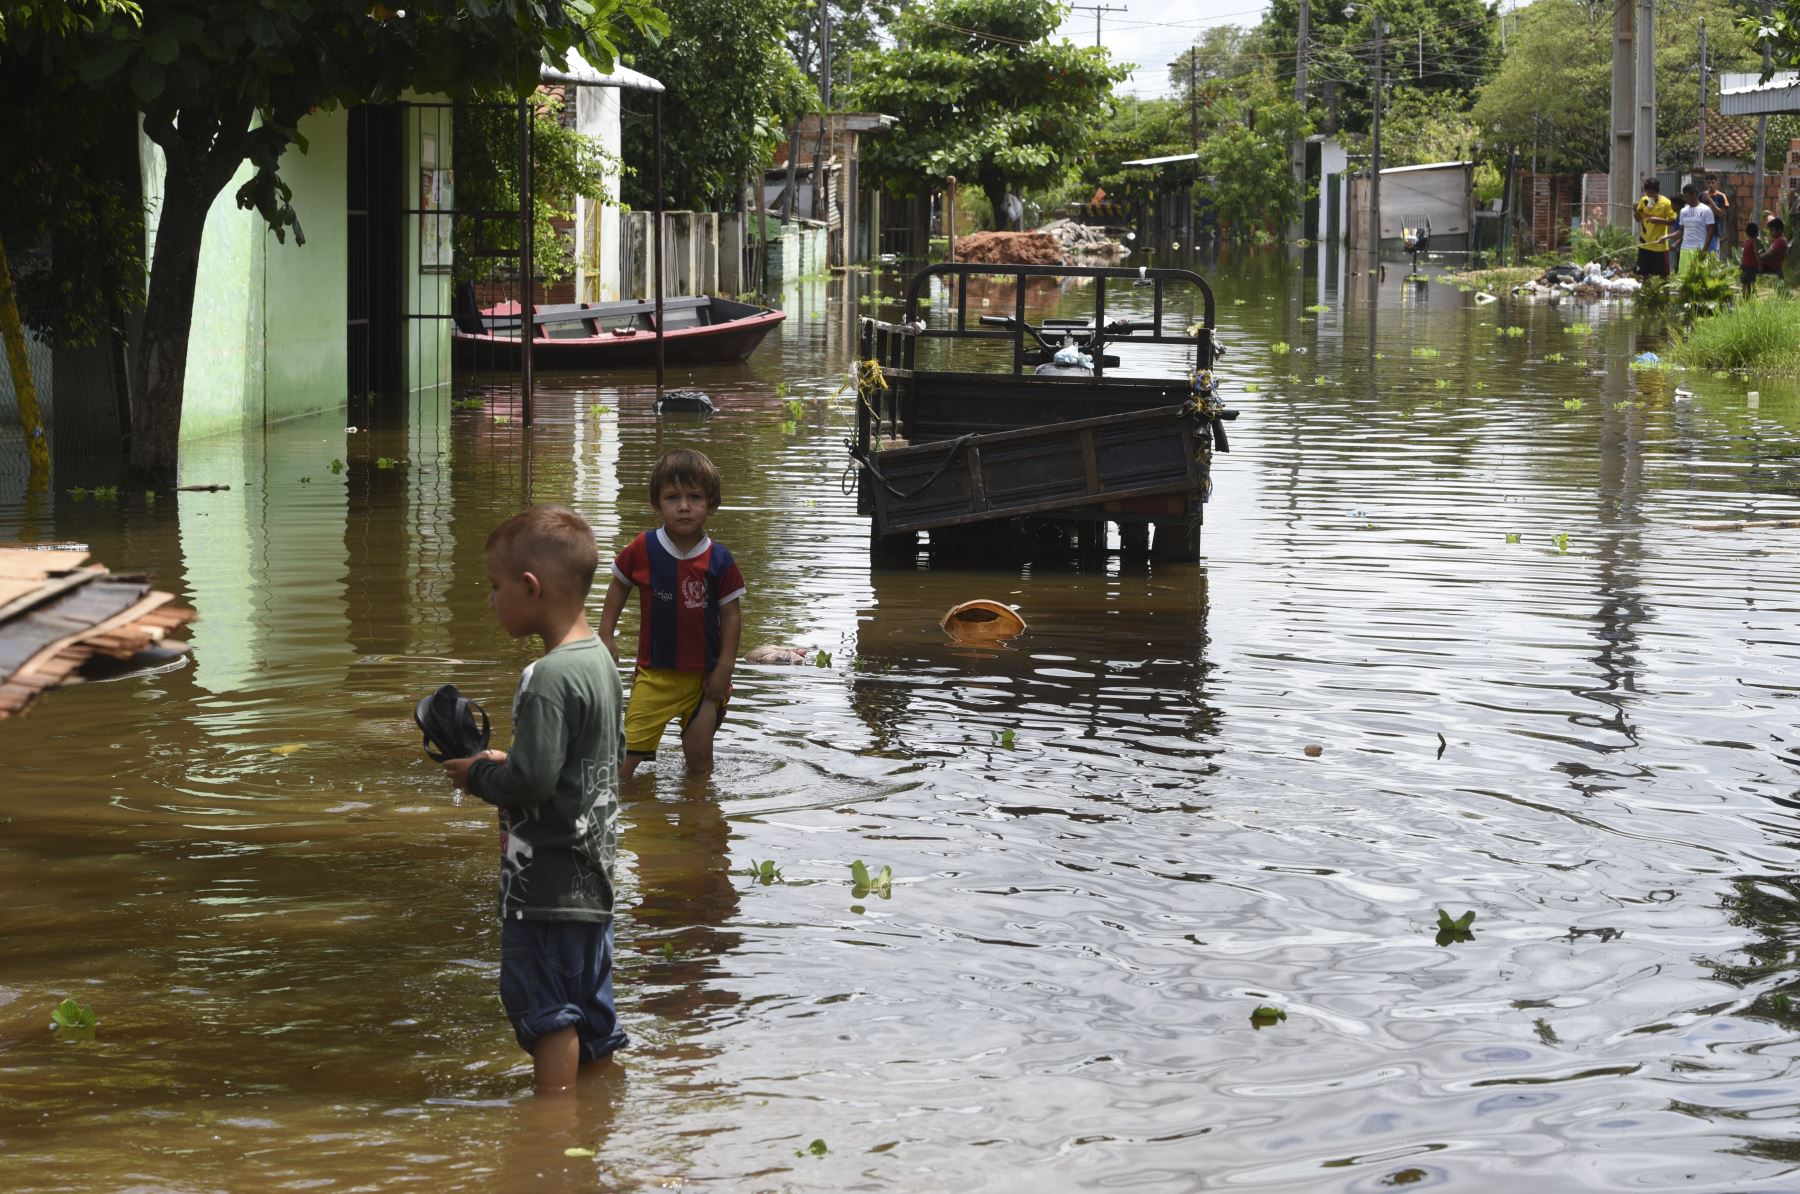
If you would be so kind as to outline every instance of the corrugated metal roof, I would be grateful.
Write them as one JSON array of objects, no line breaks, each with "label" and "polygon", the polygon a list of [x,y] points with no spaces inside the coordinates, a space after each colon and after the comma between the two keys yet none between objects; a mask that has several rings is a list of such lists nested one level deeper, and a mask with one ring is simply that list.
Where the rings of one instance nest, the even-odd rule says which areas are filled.
[{"label": "corrugated metal roof", "polygon": [[615,61],[610,72],[603,74],[576,51],[571,50],[561,67],[548,63],[542,64],[539,77],[544,82],[569,84],[581,86],[609,87],[659,93],[665,90],[661,82]]},{"label": "corrugated metal roof", "polygon": [[1720,72],[1720,111],[1727,116],[1779,115],[1800,113],[1800,72],[1781,72],[1772,76],[1768,83],[1760,83],[1760,72]]},{"label": "corrugated metal roof", "polygon": [[1124,166],[1153,166],[1180,162],[1197,161],[1198,153],[1187,153],[1127,161],[1120,164]]},{"label": "corrugated metal roof", "polygon": [[1420,171],[1466,167],[1472,167],[1475,163],[1471,161],[1462,161],[1458,160],[1414,165],[1399,167],[1386,167],[1380,172],[1385,175]]}]

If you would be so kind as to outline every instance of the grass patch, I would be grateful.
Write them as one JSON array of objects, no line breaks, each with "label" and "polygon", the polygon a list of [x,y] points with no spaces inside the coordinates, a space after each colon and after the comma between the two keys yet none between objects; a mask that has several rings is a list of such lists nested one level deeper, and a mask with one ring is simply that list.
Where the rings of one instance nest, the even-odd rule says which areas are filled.
[{"label": "grass patch", "polygon": [[1700,319],[1677,334],[1668,355],[1680,364],[1707,369],[1800,369],[1800,300],[1771,295],[1742,302]]}]

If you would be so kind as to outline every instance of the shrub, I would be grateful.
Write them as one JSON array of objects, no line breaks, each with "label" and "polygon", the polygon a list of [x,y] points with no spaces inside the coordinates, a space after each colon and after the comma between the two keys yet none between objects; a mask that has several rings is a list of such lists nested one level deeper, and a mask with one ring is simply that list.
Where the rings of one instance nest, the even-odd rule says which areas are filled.
[{"label": "shrub", "polygon": [[1584,265],[1596,261],[1606,264],[1620,264],[1635,255],[1636,237],[1630,228],[1605,225],[1591,233],[1579,227],[1572,232],[1571,248],[1575,261]]}]

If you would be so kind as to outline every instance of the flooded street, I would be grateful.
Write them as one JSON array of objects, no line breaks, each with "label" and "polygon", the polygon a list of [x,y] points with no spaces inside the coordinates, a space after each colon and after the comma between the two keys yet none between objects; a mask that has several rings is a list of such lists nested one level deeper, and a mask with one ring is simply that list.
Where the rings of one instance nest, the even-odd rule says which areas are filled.
[{"label": "flooded street", "polygon": [[[713,395],[718,415],[655,417],[647,378],[552,378],[529,431],[512,407],[377,409],[354,435],[332,414],[190,447],[182,479],[231,491],[0,509],[0,538],[75,539],[116,570],[146,569],[198,611],[191,661],[161,674],[51,693],[27,719],[0,724],[8,755],[0,811],[0,1187],[15,1191],[276,1189],[1165,1190],[1794,1190],[1800,1178],[1797,837],[1800,826],[1800,531],[1704,532],[1694,522],[1800,517],[1800,386],[1627,367],[1658,340],[1619,303],[1489,303],[1391,264],[1375,308],[1341,266],[1299,272],[1278,251],[1198,263],[1216,285],[1232,451],[1215,459],[1201,564],[1044,562],[989,571],[872,565],[845,471],[852,311],[899,313],[857,294],[900,292],[899,275],[856,275],[787,294],[788,320],[748,364],[670,375]],[[529,1067],[499,1011],[493,810],[450,791],[409,720],[413,699],[448,681],[503,716],[530,647],[505,638],[486,607],[482,541],[526,501],[566,501],[592,522],[606,559],[652,521],[644,490],[655,456],[677,444],[704,449],[723,471],[726,503],[711,525],[748,577],[744,641],[823,648],[829,667],[740,667],[714,777],[688,782],[669,751],[625,792],[616,991],[633,1048],[560,1111],[532,1104]],[[1018,605],[1031,629],[1002,647],[952,646],[937,625],[949,606],[979,596]],[[98,1040],[64,1044],[44,1027],[65,993],[95,1008]],[[850,862],[893,867],[892,896],[852,896]],[[1437,910],[1477,912],[1472,940],[1437,944]],[[1092,310],[1078,294],[1033,296],[1034,310]]]}]

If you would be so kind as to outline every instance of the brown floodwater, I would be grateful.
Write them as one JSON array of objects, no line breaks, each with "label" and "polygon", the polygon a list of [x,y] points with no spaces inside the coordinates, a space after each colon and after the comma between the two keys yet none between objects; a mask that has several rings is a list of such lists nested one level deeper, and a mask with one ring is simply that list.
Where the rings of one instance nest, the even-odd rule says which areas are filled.
[{"label": "brown floodwater", "polygon": [[[812,285],[786,295],[790,319],[748,364],[675,375],[718,399],[718,415],[654,417],[643,377],[552,380],[530,431],[499,393],[474,410],[423,404],[297,421],[191,447],[183,480],[233,488],[172,498],[0,504],[0,537],[80,540],[114,568],[148,569],[198,611],[192,659],[165,672],[53,693],[26,719],[0,724],[0,1187],[10,1190],[728,1189],[1789,1190],[1800,1184],[1800,1070],[1796,832],[1800,827],[1800,531],[1696,531],[1702,520],[1800,517],[1800,396],[1793,384],[1627,368],[1657,337],[1608,304],[1532,305],[1389,280],[1371,308],[1361,279],[1268,253],[1202,263],[1218,285],[1233,452],[1217,458],[1201,563],[872,566],[844,476],[850,318],[901,287],[889,274]],[[667,759],[626,793],[616,988],[633,1047],[571,1103],[537,1105],[497,999],[496,830],[488,807],[450,792],[409,723],[411,701],[449,680],[502,716],[529,649],[504,637],[486,609],[481,545],[491,525],[529,500],[571,503],[612,550],[650,523],[643,487],[659,450],[698,445],[722,466],[728,500],[712,525],[749,577],[745,640],[827,650],[829,667],[742,667],[715,776],[691,782]],[[977,597],[1018,605],[1030,630],[1004,645],[953,645],[937,625],[947,607]],[[93,1042],[62,1042],[46,1026],[65,994],[98,1013]],[[852,893],[851,860],[893,868],[891,895]],[[1471,940],[1437,944],[1437,909],[1477,912]],[[1081,309],[1080,290],[1044,289],[1033,309]],[[782,880],[753,882],[751,860],[774,860]]]}]

